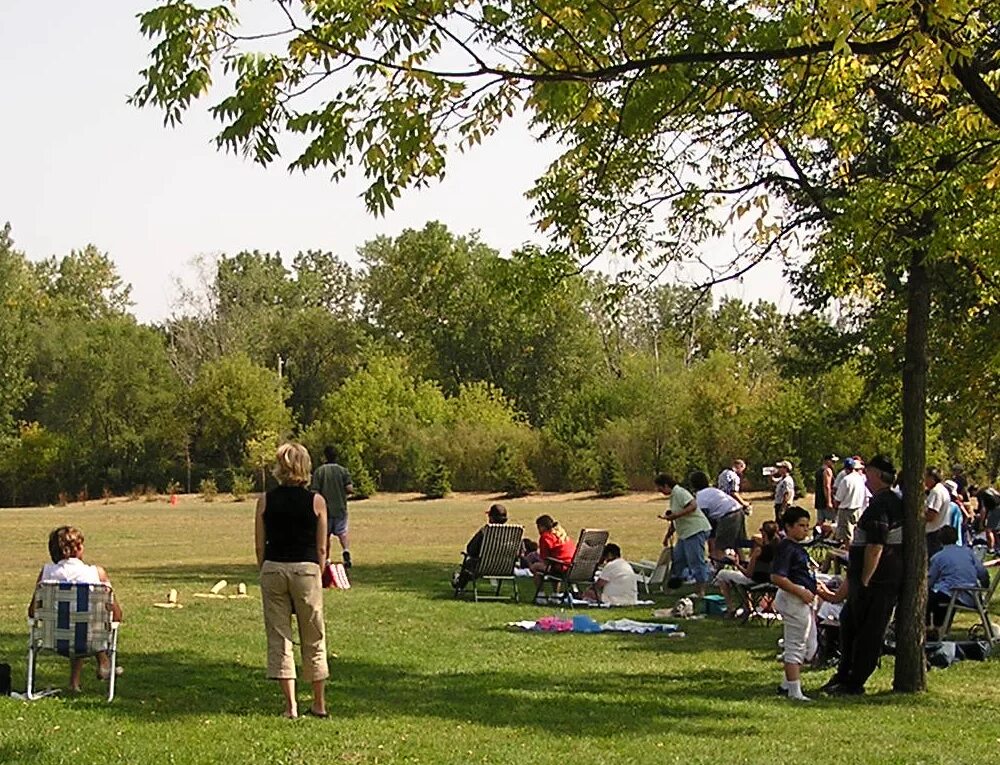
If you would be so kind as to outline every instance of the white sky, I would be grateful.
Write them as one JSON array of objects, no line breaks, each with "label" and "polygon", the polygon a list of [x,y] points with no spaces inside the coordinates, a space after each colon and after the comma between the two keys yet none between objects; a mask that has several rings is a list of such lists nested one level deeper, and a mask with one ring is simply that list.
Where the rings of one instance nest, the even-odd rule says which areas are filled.
[{"label": "white sky", "polygon": [[[136,87],[151,44],[139,35],[136,14],[152,6],[156,0],[94,0],[66,3],[4,0],[0,39],[0,223],[11,221],[16,246],[36,260],[93,244],[110,255],[133,290],[134,312],[141,321],[156,321],[170,314],[175,277],[190,276],[189,262],[197,255],[255,249],[282,253],[288,260],[299,250],[325,248],[356,264],[355,248],[375,236],[423,226],[429,220],[443,220],[455,234],[479,230],[483,241],[504,252],[539,238],[530,220],[530,205],[522,195],[555,155],[554,147],[536,144],[521,121],[512,123],[470,154],[452,156],[446,180],[430,189],[406,193],[385,218],[369,216],[359,196],[364,185],[355,177],[333,185],[324,172],[290,175],[281,160],[266,169],[217,150],[211,140],[217,129],[201,101],[178,128],[164,128],[160,112],[129,107],[124,100]],[[747,299],[768,298],[787,310],[792,300],[778,265],[770,264],[755,269],[742,284],[728,285],[726,292]]]}]

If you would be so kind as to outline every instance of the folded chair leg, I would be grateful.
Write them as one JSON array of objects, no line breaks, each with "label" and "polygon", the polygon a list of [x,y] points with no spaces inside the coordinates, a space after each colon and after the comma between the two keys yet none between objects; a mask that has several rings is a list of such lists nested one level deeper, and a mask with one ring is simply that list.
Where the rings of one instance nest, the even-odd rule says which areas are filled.
[{"label": "folded chair leg", "polygon": [[113,628],[111,632],[110,646],[108,651],[109,655],[109,679],[108,702],[113,701],[116,689],[117,650],[117,641],[118,633],[117,628]]},{"label": "folded chair leg", "polygon": [[512,582],[513,588],[513,598],[515,603],[519,603],[519,595],[518,588],[517,577],[515,576]]}]

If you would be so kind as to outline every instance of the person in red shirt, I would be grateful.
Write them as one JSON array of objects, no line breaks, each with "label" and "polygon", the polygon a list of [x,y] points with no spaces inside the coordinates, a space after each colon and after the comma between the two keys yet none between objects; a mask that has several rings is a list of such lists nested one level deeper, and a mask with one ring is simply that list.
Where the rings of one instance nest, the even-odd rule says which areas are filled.
[{"label": "person in red shirt", "polygon": [[575,540],[570,539],[558,522],[548,515],[541,515],[536,520],[536,525],[539,533],[538,548],[540,560],[530,566],[535,578],[536,589],[540,589],[544,574],[548,571],[565,571],[572,561],[576,548]]}]

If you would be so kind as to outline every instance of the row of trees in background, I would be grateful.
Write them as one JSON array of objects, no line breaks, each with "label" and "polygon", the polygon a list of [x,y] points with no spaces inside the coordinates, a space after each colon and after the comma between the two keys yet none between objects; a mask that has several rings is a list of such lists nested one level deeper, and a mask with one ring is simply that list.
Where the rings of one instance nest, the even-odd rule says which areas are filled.
[{"label": "row of trees in background", "polygon": [[[0,236],[0,267],[8,276],[0,286],[0,499],[5,505],[50,502],[60,493],[74,497],[176,483],[191,489],[210,476],[223,491],[242,479],[265,485],[272,452],[281,439],[299,437],[317,457],[325,443],[338,444],[361,492],[388,490],[495,490],[517,495],[527,491],[648,488],[656,471],[717,470],[737,456],[758,467],[786,457],[808,474],[825,451],[895,453],[899,443],[899,378],[882,373],[879,349],[848,322],[838,327],[809,312],[784,316],[770,303],[724,299],[716,305],[697,290],[669,285],[629,292],[529,247],[504,257],[474,236],[458,236],[434,222],[422,229],[371,241],[361,249],[362,267],[355,270],[328,252],[301,252],[288,267],[278,254],[246,252],[199,264],[196,286],[184,289],[177,314],[160,326],[142,326],[129,313],[129,291],[107,256],[92,248],[35,263],[16,250],[8,227]],[[930,434],[932,459],[962,459],[981,480],[996,477],[1000,452],[996,441],[966,437],[963,418],[942,399]],[[975,425],[997,431],[997,417]]]}]

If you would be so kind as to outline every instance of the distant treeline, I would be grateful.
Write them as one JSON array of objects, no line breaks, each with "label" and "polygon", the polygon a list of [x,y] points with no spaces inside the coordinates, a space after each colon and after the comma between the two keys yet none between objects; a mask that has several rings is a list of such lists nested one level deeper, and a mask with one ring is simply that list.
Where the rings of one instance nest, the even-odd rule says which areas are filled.
[{"label": "distant treeline", "polygon": [[[247,252],[198,263],[198,286],[183,293],[178,313],[160,326],[140,325],[130,314],[129,291],[109,258],[92,247],[35,263],[14,248],[9,226],[0,235],[0,504],[11,505],[149,489],[196,489],[208,477],[222,490],[269,480],[268,465],[279,440],[299,437],[318,459],[325,444],[337,445],[362,491],[447,489],[508,491],[649,488],[656,471],[717,470],[738,456],[757,468],[785,458],[809,475],[825,451],[899,453],[898,375],[888,374],[860,328],[838,327],[811,313],[782,315],[772,303],[725,299],[715,305],[701,291],[666,284],[639,291],[527,247],[505,258],[473,236],[458,237],[433,222],[423,229],[366,243],[356,270],[326,251],[299,252],[288,267],[278,254]],[[963,459],[974,476],[997,473],[996,447],[949,423],[939,406],[930,431],[930,460]]]}]

